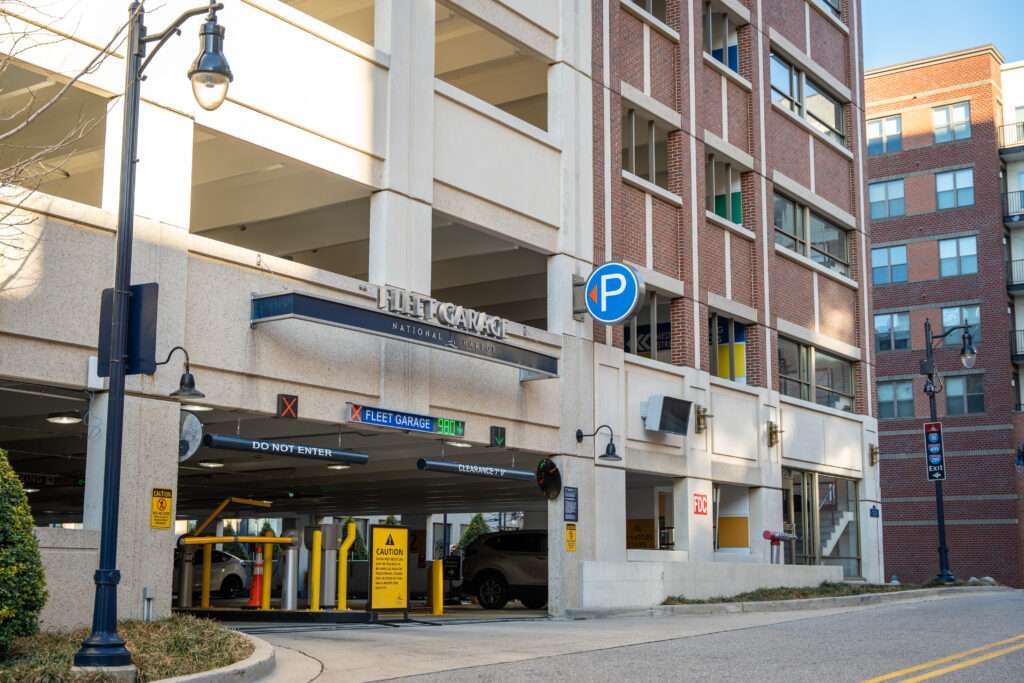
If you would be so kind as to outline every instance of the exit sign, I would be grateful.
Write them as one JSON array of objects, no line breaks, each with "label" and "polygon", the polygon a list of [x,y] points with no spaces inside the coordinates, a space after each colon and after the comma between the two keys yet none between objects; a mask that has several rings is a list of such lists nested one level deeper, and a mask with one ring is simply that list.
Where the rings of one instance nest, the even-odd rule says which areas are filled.
[{"label": "exit sign", "polygon": [[927,476],[929,481],[941,481],[946,479],[944,463],[944,449],[942,431],[942,424],[938,422],[930,422],[924,424],[923,428],[925,441],[926,461]]}]

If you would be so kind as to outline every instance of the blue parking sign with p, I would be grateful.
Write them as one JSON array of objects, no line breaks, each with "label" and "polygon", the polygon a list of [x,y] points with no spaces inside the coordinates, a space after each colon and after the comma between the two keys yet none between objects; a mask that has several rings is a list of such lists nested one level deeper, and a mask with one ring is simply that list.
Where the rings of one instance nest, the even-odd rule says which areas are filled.
[{"label": "blue parking sign with p", "polygon": [[598,267],[590,275],[585,286],[585,298],[587,310],[596,321],[608,325],[618,324],[634,315],[642,302],[644,291],[643,282],[633,268],[623,263],[609,262]]}]

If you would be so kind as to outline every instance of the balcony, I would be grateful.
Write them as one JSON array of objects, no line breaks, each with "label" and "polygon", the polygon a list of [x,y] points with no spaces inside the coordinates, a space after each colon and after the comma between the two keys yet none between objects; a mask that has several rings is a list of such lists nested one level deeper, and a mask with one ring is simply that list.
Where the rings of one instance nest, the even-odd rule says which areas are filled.
[{"label": "balcony", "polygon": [[1014,123],[1006,124],[1000,127],[999,132],[1000,151],[1001,155],[1004,159],[1009,161],[1016,160],[1024,160],[1024,121],[1019,121]]},{"label": "balcony", "polygon": [[1008,227],[1024,227],[1024,190],[1020,190],[1003,193],[1003,202],[1004,224]]},{"label": "balcony", "polygon": [[1024,293],[1024,259],[1015,259],[1007,262],[1007,289],[1012,293]]},{"label": "balcony", "polygon": [[1024,330],[1010,330],[1010,343],[1012,362],[1020,364],[1024,363]]}]

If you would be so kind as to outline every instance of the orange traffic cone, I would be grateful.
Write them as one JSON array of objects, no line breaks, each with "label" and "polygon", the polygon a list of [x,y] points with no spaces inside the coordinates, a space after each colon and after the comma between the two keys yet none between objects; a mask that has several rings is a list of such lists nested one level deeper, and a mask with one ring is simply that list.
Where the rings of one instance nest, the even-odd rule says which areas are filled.
[{"label": "orange traffic cone", "polygon": [[264,567],[262,546],[258,545],[256,549],[256,559],[254,565],[254,569],[251,583],[249,600],[246,606],[258,608],[261,607],[262,601],[263,571]]}]

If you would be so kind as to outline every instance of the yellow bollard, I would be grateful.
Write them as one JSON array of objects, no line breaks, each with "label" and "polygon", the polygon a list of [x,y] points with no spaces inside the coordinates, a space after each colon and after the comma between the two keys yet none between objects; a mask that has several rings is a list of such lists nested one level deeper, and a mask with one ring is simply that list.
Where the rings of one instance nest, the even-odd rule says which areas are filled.
[{"label": "yellow bollard", "polygon": [[357,537],[357,526],[354,521],[350,521],[346,526],[346,536],[338,552],[337,600],[337,610],[347,610],[347,590],[348,554]]},{"label": "yellow bollard", "polygon": [[201,609],[210,609],[210,593],[212,564],[213,544],[208,543],[203,545],[203,562],[201,584]]},{"label": "yellow bollard", "polygon": [[315,612],[320,610],[321,571],[322,553],[322,531],[318,528],[312,532],[312,541],[310,579],[310,598],[309,611]]},{"label": "yellow bollard", "polygon": [[[264,564],[261,603],[260,609],[264,611],[271,609],[271,591],[273,571],[272,566],[274,544],[270,543],[263,543],[263,560]],[[263,535],[269,537],[273,537],[273,531],[267,530]]]},{"label": "yellow bollard", "polygon": [[431,597],[432,615],[437,616],[444,615],[444,560],[432,560],[431,583]]}]

